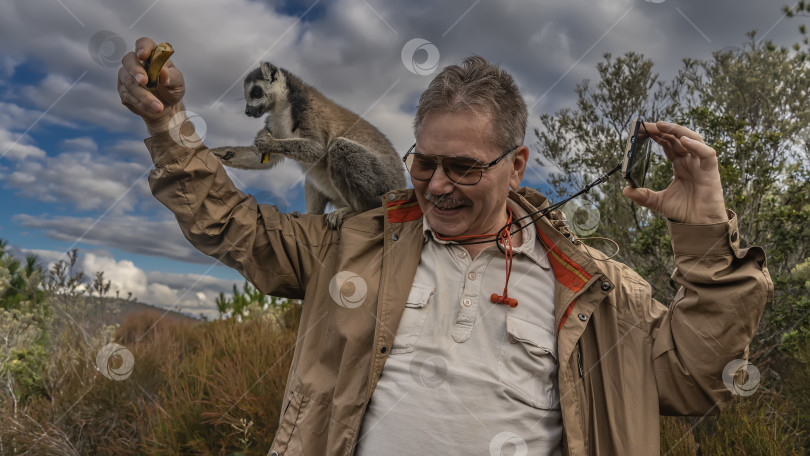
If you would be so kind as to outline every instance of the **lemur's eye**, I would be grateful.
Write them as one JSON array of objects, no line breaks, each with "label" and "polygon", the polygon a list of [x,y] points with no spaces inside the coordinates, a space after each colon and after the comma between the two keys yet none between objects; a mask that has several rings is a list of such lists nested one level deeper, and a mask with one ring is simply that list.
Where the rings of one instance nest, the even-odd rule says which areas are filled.
[{"label": "lemur's eye", "polygon": [[262,97],[263,96],[263,92],[259,87],[255,86],[254,86],[250,92],[250,97],[254,99],[257,99]]}]

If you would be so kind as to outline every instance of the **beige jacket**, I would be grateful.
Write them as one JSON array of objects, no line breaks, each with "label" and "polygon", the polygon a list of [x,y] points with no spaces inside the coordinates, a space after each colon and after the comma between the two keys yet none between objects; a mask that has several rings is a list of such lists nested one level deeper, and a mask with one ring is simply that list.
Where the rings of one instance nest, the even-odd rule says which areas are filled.
[{"label": "beige jacket", "polygon": [[[193,150],[176,145],[166,133],[145,140],[156,166],[148,179],[154,196],[175,214],[183,233],[196,248],[234,268],[265,294],[303,299],[303,312],[279,427],[269,455],[352,455],[365,410],[386,361],[415,273],[423,245],[421,212],[410,189],[386,193],[383,207],[349,217],[338,231],[325,228],[323,216],[280,213],[275,206],[261,205],[234,187],[218,159],[203,146]],[[650,285],[628,267],[615,261],[594,261],[556,215],[536,222],[538,236],[545,246],[556,277],[555,310],[558,337],[559,385],[564,431],[564,453],[570,455],[660,455],[659,414],[703,415],[717,413],[732,397],[721,376],[727,362],[747,356],[747,348],[773,290],[762,248],[740,249],[735,215],[730,212],[730,222],[710,225],[669,224],[677,268],[671,278],[682,286],[669,307],[652,299]],[[545,196],[525,187],[510,196],[528,211],[547,206]],[[349,280],[353,286],[349,302],[341,299],[339,286]]]}]

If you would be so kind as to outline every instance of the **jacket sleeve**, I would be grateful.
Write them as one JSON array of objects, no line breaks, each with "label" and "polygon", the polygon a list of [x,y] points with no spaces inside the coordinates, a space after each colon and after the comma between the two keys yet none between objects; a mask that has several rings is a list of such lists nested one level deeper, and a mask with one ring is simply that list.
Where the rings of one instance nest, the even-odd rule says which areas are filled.
[{"label": "jacket sleeve", "polygon": [[681,286],[669,308],[653,300],[650,310],[653,366],[659,397],[659,406],[662,414],[693,415],[716,414],[731,400],[733,386],[729,388],[723,380],[724,369],[733,375],[735,364],[728,364],[736,359],[747,360],[748,346],[756,331],[765,305],[773,296],[773,285],[767,270],[765,254],[761,247],[740,248],[736,214],[729,210],[729,222],[705,225],[691,225],[669,222],[676,267],[671,278]]},{"label": "jacket sleeve", "polygon": [[149,176],[149,184],[154,197],[173,212],[185,237],[200,251],[237,270],[261,292],[282,297],[302,298],[309,277],[314,269],[323,259],[327,247],[336,240],[335,231],[326,229],[322,216],[306,215],[295,216],[282,213],[274,206],[257,204],[255,198],[238,190],[228,176],[219,159],[201,144],[194,149],[180,145],[168,131],[144,140],[155,166]]}]

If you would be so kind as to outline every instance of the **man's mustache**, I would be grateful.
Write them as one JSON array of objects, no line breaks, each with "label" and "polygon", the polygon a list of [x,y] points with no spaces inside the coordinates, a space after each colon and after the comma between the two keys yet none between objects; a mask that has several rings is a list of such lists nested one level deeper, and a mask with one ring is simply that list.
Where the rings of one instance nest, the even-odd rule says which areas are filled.
[{"label": "man's mustache", "polygon": [[428,190],[424,194],[425,200],[439,207],[444,208],[451,208],[461,206],[471,206],[472,202],[468,200],[464,199],[458,198],[449,194],[437,195],[432,194]]}]

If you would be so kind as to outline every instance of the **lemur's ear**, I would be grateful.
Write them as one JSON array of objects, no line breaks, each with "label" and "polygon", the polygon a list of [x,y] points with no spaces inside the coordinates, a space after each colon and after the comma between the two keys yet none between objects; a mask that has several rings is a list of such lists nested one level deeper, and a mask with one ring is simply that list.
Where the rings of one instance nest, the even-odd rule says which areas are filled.
[{"label": "lemur's ear", "polygon": [[265,79],[270,80],[272,83],[276,78],[276,74],[278,70],[275,66],[267,62],[262,62],[261,67],[262,73]]}]

